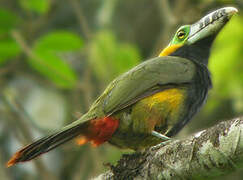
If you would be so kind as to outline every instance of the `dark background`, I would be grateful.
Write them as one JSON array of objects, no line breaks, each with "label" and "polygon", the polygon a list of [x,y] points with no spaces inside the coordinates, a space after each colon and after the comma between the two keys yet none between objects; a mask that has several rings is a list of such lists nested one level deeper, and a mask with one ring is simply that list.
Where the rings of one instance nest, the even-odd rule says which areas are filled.
[{"label": "dark background", "polygon": [[[220,121],[243,115],[243,0],[237,0],[102,0],[0,0],[0,7],[0,148],[0,177],[4,180],[23,180],[42,179],[49,180],[66,179],[77,180],[91,178],[108,169],[105,163],[115,164],[123,153],[130,153],[130,151],[121,150],[106,144],[97,148],[92,148],[88,145],[81,147],[75,145],[74,141],[70,142],[43,156],[33,161],[15,166],[7,169],[4,164],[17,149],[73,121],[86,112],[92,102],[104,89],[108,83],[118,75],[145,60],[158,55],[161,50],[166,46],[178,27],[181,25],[193,23],[211,11],[224,6],[235,6],[240,12],[226,26],[217,38],[212,49],[209,65],[212,75],[214,87],[210,92],[207,103],[197,116],[181,131],[180,136],[184,136],[215,124]],[[220,177],[220,179],[239,179],[243,176],[242,172],[239,171],[228,176]]]}]

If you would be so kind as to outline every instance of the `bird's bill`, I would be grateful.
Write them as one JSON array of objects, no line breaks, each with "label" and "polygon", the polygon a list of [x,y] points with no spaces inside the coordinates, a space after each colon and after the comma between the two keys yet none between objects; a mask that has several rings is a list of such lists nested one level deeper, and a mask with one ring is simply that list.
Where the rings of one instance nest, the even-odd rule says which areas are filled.
[{"label": "bird's bill", "polygon": [[205,16],[197,22],[192,25],[191,26],[190,32],[189,35],[187,42],[187,44],[192,44],[198,41],[199,40],[204,38],[213,34],[217,34],[220,30],[228,21],[234,14],[238,12],[238,11],[236,8],[232,7],[225,7],[223,8],[222,8],[212,12],[209,14]]}]

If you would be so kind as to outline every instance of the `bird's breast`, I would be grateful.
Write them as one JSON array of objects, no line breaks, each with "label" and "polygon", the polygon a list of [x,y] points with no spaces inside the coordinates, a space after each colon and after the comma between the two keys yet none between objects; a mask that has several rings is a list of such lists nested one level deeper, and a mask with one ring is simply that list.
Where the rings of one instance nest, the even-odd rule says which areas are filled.
[{"label": "bird's breast", "polygon": [[153,130],[156,129],[161,133],[165,134],[170,128],[170,126],[173,126],[178,120],[183,109],[186,96],[185,89],[179,88],[173,88],[171,89],[167,89],[145,98],[141,100],[134,105],[132,109],[131,116],[133,123],[133,132],[149,133]]},{"label": "bird's breast", "polygon": [[134,149],[140,149],[149,146],[157,144],[160,140],[151,136],[150,134],[153,129],[165,135],[183,116],[185,107],[186,93],[186,88],[170,88],[172,89],[167,89],[147,97],[142,99],[129,108],[120,112],[115,116],[121,121],[117,130],[114,134],[110,142],[121,147],[128,147]]}]

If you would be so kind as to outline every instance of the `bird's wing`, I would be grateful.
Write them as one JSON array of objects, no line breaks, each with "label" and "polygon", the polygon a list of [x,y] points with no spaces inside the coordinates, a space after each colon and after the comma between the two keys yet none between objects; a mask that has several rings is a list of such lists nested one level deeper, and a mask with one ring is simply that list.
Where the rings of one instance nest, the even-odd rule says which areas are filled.
[{"label": "bird's wing", "polygon": [[105,92],[105,95],[103,103],[103,111],[105,115],[110,115],[134,103],[143,98],[153,94],[162,90],[169,87],[177,86],[181,84],[188,83],[192,83],[194,79],[196,68],[195,64],[190,60],[178,57],[167,56],[165,57],[160,57],[148,60],[135,67],[129,71],[125,73],[113,81],[110,85]]}]

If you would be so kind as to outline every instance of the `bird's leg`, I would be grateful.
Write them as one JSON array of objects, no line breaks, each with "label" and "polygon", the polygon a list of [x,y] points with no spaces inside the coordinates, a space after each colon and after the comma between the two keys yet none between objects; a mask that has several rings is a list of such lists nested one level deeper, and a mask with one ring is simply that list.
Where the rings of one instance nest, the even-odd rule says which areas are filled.
[{"label": "bird's leg", "polygon": [[154,136],[159,138],[163,140],[167,140],[165,141],[172,139],[162,134],[155,131],[153,131],[150,133]]},{"label": "bird's leg", "polygon": [[151,150],[155,150],[163,146],[169,142],[170,142],[171,138],[168,137],[155,131],[152,131],[151,133],[152,135],[161,139],[165,141],[163,142],[162,142],[152,147]]}]

